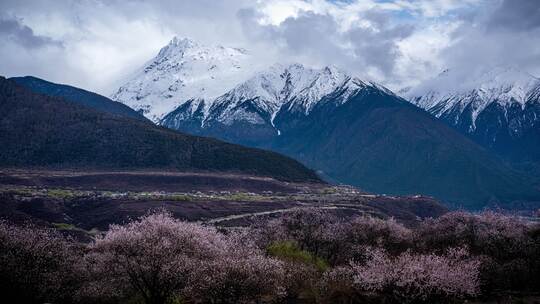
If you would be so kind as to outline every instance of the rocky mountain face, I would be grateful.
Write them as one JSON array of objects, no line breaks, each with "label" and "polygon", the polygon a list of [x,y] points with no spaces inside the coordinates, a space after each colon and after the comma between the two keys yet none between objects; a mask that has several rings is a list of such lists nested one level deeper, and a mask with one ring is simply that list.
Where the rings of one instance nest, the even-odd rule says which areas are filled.
[{"label": "rocky mountain face", "polygon": [[422,108],[452,126],[478,143],[510,161],[520,164],[532,172],[539,173],[536,169],[540,160],[540,79],[512,67],[498,67],[482,74],[470,81],[460,84],[457,73],[447,70],[435,78],[418,87],[406,92],[403,96],[412,103]]},{"label": "rocky mountain face", "polygon": [[[450,205],[478,209],[488,206],[528,208],[537,206],[540,201],[540,193],[527,178],[516,172],[480,146],[439,120],[378,84],[362,80],[332,66],[317,69],[298,64],[277,64],[252,73],[250,77],[237,83],[216,97],[191,95],[174,101],[177,107],[157,121],[163,126],[193,134],[215,137],[232,142],[277,151],[298,159],[333,181],[354,185],[368,191],[391,194],[427,194],[443,200]],[[161,101],[167,104],[169,100],[161,95]],[[151,106],[147,114],[157,112]],[[140,88],[152,84],[141,83]]]}]

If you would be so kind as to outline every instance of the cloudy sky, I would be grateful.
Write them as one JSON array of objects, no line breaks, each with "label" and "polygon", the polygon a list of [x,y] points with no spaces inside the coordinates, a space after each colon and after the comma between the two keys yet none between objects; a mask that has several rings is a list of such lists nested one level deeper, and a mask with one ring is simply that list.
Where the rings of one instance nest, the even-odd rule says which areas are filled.
[{"label": "cloudy sky", "polygon": [[511,65],[540,77],[540,1],[536,0],[256,0],[36,0],[1,0],[0,5],[0,75],[9,76],[33,75],[57,82],[66,83],[108,94],[128,75],[154,56],[173,36],[189,37],[202,43],[246,48],[263,62],[300,62],[315,66],[333,64],[360,76],[380,82],[395,90],[416,84],[448,68],[461,71],[464,75],[470,75],[494,66]]}]

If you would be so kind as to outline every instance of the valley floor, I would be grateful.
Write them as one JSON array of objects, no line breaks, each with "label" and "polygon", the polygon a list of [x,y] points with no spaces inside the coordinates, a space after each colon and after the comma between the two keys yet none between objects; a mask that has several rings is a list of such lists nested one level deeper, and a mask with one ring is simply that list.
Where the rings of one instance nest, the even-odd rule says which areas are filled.
[{"label": "valley floor", "polygon": [[243,226],[260,216],[274,216],[299,208],[322,207],[345,218],[362,214],[369,214],[382,218],[392,217],[411,225],[424,217],[436,217],[446,212],[446,208],[431,198],[418,196],[410,197],[397,197],[369,194],[347,186],[334,186],[323,184],[307,184],[282,182],[274,179],[231,174],[162,172],[149,171],[111,172],[89,172],[34,170],[0,170],[0,196],[3,206],[0,210],[0,217],[19,223],[30,221],[39,225],[55,227],[88,240],[94,232],[107,230],[109,225],[123,223],[157,209],[167,209],[177,218],[222,226]]}]

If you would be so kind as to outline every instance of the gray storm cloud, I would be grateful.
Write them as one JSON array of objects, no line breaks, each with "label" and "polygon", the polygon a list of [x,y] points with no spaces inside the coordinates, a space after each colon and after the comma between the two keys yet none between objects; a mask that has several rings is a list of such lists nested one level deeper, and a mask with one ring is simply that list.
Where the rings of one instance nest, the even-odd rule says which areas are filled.
[{"label": "gray storm cloud", "polygon": [[490,31],[505,30],[509,30],[524,31],[536,29],[540,27],[540,2],[533,0],[504,0],[500,6],[496,9],[490,17],[487,26]]},{"label": "gray storm cloud", "polygon": [[27,48],[37,48],[47,46],[63,47],[62,42],[53,39],[49,37],[37,35],[34,32],[31,28],[23,24],[20,20],[12,18],[11,19],[6,17],[4,18],[0,17],[0,35],[3,39],[7,39],[19,44]]},{"label": "gray storm cloud", "polygon": [[399,26],[392,25],[390,21],[390,15],[377,11],[371,10],[361,14],[360,18],[368,22],[370,26],[353,28],[343,31],[339,29],[338,20],[327,14],[303,13],[296,17],[288,18],[278,25],[261,25],[256,22],[257,14],[252,10],[245,10],[238,15],[243,19],[244,29],[248,37],[264,41],[279,48],[284,57],[307,61],[320,65],[338,65],[342,67],[361,74],[367,69],[375,69],[378,73],[387,78],[392,78],[398,58],[401,54],[397,44],[401,40],[410,36],[414,31],[414,27],[409,24],[403,24]]},{"label": "gray storm cloud", "polygon": [[441,52],[442,58],[448,67],[461,72],[462,76],[461,82],[469,76],[473,76],[495,66],[513,66],[540,77],[540,2],[532,0],[503,0],[500,5],[491,10],[477,14],[474,18],[468,19],[454,32],[454,43]]}]

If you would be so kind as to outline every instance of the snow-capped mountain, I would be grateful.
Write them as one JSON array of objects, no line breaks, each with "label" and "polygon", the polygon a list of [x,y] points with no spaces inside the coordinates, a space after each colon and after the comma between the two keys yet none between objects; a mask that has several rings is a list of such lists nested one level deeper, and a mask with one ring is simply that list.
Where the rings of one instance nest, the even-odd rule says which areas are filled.
[{"label": "snow-capped mountain", "polygon": [[446,70],[437,77],[414,89],[410,90],[404,94],[406,98],[416,105],[439,117],[450,114],[456,119],[460,118],[458,114],[467,113],[471,118],[470,132],[476,128],[475,123],[479,114],[494,103],[506,108],[516,104],[524,108],[527,102],[537,101],[540,94],[540,79],[512,67],[498,67],[482,74],[477,78],[465,83],[459,83],[458,75],[450,70]]},{"label": "snow-capped mountain", "polygon": [[[298,64],[276,64],[261,68],[247,51],[232,48],[203,46],[189,40],[174,39],[131,80],[114,94],[113,98],[139,110],[162,126],[192,134],[218,138],[229,142],[276,151],[293,157],[335,181],[354,185],[369,191],[398,194],[424,193],[451,202],[476,208],[491,203],[512,204],[514,200],[521,200],[526,193],[532,193],[527,183],[514,175],[513,171],[485,150],[442,122],[378,84],[362,80],[333,66],[313,68]],[[478,114],[476,126],[483,115]],[[511,189],[510,195],[503,189]]]},{"label": "snow-capped mountain", "polygon": [[435,116],[445,121],[481,144],[513,160],[524,161],[529,161],[535,158],[540,160],[540,114],[540,79],[513,67],[496,67],[475,77],[471,80],[464,81],[458,71],[446,70],[435,78],[426,82],[418,87],[407,91],[402,95],[412,103],[426,110]]},{"label": "snow-capped mountain", "polygon": [[393,94],[385,88],[377,84],[360,80],[333,66],[317,69],[306,67],[301,64],[294,64],[288,65],[276,64],[258,73],[246,81],[238,85],[228,92],[209,102],[210,106],[206,105],[206,101],[195,99],[189,101],[164,117],[161,123],[165,126],[177,129],[182,129],[186,122],[203,129],[210,128],[220,125],[230,126],[236,123],[245,123],[255,125],[265,125],[274,129],[273,133],[280,135],[281,131],[275,122],[276,117],[285,113],[294,113],[306,116],[310,114],[311,110],[328,96],[335,95],[332,102],[338,105],[348,101],[350,96],[357,93],[363,89],[372,88]]},{"label": "snow-capped mountain", "polygon": [[256,65],[252,62],[252,58],[246,50],[221,46],[208,46],[200,44],[190,39],[180,39],[176,37],[171,40],[169,44],[161,49],[156,57],[143,66],[130,80],[119,88],[111,97],[114,101],[119,101],[141,112],[156,123],[166,114],[170,112],[190,99],[211,100],[225,93],[233,87],[248,78],[252,73]]},{"label": "snow-capped mountain", "polygon": [[269,119],[239,110],[248,101],[264,115],[270,115],[270,123],[286,103],[290,110],[302,112],[307,115],[313,106],[325,96],[343,87],[347,92],[343,97],[344,101],[353,92],[361,87],[372,86],[387,90],[381,86],[368,82],[364,82],[332,66],[319,69],[308,68],[300,64],[277,64],[267,67],[257,64],[247,50],[220,46],[206,46],[189,39],[181,39],[174,37],[169,44],[161,49],[156,57],[144,65],[128,82],[123,85],[112,95],[112,99],[123,103],[142,113],[156,123],[170,126],[176,121],[198,120],[203,127],[208,121],[217,121],[227,124],[243,119],[262,122]]},{"label": "snow-capped mountain", "polygon": [[[309,68],[299,64],[283,65],[277,64],[256,74],[210,102],[209,108],[198,100],[190,100],[161,119],[161,125],[188,133],[219,138],[234,143],[273,150],[293,157],[337,181],[358,186],[369,191],[400,194],[423,193],[462,205],[485,206],[490,198],[503,198],[503,189],[511,189],[520,195],[528,191],[519,188],[523,181],[511,178],[511,170],[500,163],[489,153],[440,121],[434,119],[428,114],[379,85],[361,80],[334,67],[327,67],[320,69]],[[507,196],[500,204],[506,204],[514,199]]]}]

